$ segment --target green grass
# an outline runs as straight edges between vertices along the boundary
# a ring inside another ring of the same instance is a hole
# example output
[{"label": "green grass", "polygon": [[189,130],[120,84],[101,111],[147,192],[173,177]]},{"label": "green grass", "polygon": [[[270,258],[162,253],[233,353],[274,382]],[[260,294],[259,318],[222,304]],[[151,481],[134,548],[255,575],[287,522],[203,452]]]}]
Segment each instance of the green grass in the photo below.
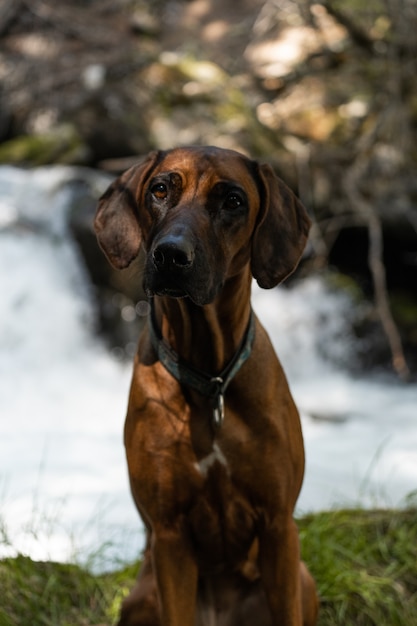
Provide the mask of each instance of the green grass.
[{"label": "green grass", "polygon": [[303,558],[308,564],[318,584],[321,602],[320,626],[340,625],[371,626],[412,626],[417,624],[417,509],[411,508],[403,511],[381,511],[343,510],[306,517],[299,522]]},{"label": "green grass", "polygon": [[111,574],[95,575],[76,565],[47,562],[36,562],[24,556],[0,560],[0,626],[84,626],[102,623],[112,624],[116,621],[122,599],[127,595],[138,570],[138,565],[130,566]]},{"label": "green grass", "polygon": [[[411,508],[400,511],[382,511],[344,510],[310,515],[299,520],[303,557],[316,579],[321,599],[320,626],[412,626],[417,624],[417,508]],[[26,557],[20,556],[0,561],[0,626],[88,626],[96,624],[113,624],[117,617],[121,601],[133,583],[138,569],[137,564],[108,574],[95,575],[76,565],[35,562]]]}]

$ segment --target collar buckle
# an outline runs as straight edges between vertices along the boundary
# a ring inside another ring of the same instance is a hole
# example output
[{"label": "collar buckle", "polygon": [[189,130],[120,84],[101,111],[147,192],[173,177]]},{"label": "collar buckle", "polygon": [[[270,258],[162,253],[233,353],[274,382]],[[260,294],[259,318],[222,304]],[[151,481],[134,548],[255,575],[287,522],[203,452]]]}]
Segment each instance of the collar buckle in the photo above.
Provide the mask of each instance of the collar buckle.
[{"label": "collar buckle", "polygon": [[220,377],[214,377],[210,381],[218,386],[217,391],[214,397],[213,416],[213,422],[215,427],[219,429],[222,425],[224,420],[224,394],[223,390],[224,380]]}]

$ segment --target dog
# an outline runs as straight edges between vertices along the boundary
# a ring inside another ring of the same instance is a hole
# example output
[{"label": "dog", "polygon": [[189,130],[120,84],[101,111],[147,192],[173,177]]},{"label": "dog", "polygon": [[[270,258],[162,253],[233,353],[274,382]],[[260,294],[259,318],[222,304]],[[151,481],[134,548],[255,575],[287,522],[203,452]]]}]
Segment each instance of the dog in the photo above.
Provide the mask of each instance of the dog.
[{"label": "dog", "polygon": [[99,244],[114,268],[124,269],[145,249],[143,285],[152,308],[135,357],[124,435],[131,491],[148,535],[143,562],[136,586],[123,604],[119,624],[125,626],[315,626],[319,605],[313,579],[300,557],[299,540],[293,513],[304,475],[304,451],[300,420],[283,371],[267,334],[251,309],[252,276],[262,288],[272,289],[295,270],[307,241],[310,221],[302,204],[268,164],[260,164],[235,151],[212,147],[182,147],[166,151],[155,151],[119,177],[100,198],[94,223]]}]

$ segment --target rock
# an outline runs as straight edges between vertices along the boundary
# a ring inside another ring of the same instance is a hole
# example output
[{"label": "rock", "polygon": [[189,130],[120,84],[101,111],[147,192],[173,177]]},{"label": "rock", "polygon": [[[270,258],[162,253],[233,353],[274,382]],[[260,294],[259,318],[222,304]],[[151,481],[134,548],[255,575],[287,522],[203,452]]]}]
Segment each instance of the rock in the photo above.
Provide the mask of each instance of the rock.
[{"label": "rock", "polygon": [[90,164],[95,164],[103,160],[147,153],[153,146],[149,136],[148,121],[138,104],[132,101],[128,94],[122,90],[118,91],[111,83],[106,83],[106,85],[94,93],[77,108],[71,115],[71,120],[75,124],[82,139],[89,148],[90,152]]},{"label": "rock", "polygon": [[111,182],[112,177],[88,170],[79,170],[78,176],[74,171],[74,178],[65,185],[68,195],[68,219],[71,232],[78,245],[93,286],[97,309],[97,331],[105,337],[110,347],[119,358],[131,357],[136,345],[137,339],[145,317],[140,306],[136,308],[137,303],[145,300],[140,278],[141,274],[141,259],[136,260],[127,270],[119,271],[112,268],[99,247],[93,227],[93,221],[99,197]]}]

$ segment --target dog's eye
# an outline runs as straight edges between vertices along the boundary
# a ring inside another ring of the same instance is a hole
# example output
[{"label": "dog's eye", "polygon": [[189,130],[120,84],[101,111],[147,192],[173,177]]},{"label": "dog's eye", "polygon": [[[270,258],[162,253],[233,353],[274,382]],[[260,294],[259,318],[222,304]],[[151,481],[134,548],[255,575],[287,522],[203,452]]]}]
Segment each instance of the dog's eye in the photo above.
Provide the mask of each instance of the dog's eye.
[{"label": "dog's eye", "polygon": [[151,188],[151,193],[159,200],[163,200],[167,197],[168,193],[168,191],[167,186],[163,183],[155,183]]},{"label": "dog's eye", "polygon": [[225,200],[225,207],[232,210],[236,209],[243,205],[243,201],[242,197],[238,194],[234,192],[233,192],[229,194],[228,195]]}]

